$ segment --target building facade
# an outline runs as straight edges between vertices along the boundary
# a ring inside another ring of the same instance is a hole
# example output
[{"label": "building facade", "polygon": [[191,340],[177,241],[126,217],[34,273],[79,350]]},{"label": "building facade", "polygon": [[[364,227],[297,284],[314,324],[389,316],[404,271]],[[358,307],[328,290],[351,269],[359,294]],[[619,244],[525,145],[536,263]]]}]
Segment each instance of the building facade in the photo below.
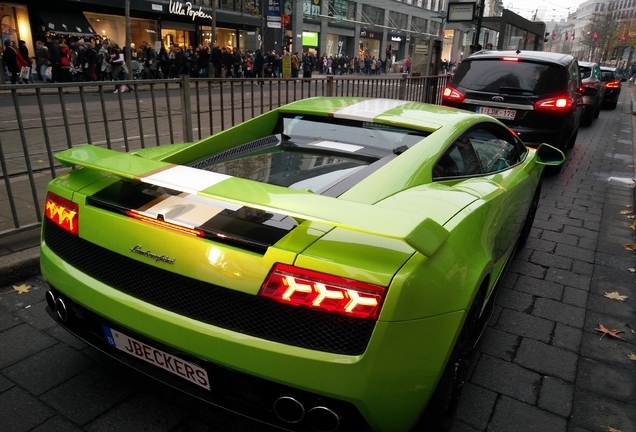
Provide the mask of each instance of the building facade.
[{"label": "building facade", "polygon": [[[130,0],[130,24],[132,45],[138,46],[145,41],[156,46],[175,44],[185,47],[206,43],[210,45],[214,39],[222,46],[244,50],[284,51],[301,52],[313,51],[315,55],[391,57],[394,61],[409,58],[416,44],[429,43],[432,50],[436,41],[440,47],[443,36],[443,26],[448,0],[359,0]],[[3,39],[25,40],[31,53],[37,40],[43,40],[48,36],[96,42],[109,40],[125,46],[126,29],[124,0],[99,0],[71,1],[61,0],[44,4],[35,0],[0,1],[0,18]],[[216,7],[212,8],[212,1],[216,1]],[[212,37],[213,27],[217,34]],[[211,25],[215,15],[215,26]]]}]

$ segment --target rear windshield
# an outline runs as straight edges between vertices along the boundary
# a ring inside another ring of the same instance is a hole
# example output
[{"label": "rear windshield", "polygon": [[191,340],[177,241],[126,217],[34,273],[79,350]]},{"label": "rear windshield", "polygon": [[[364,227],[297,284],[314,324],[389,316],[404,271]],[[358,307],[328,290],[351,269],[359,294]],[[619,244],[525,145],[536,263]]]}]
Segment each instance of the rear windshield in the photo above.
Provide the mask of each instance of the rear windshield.
[{"label": "rear windshield", "polygon": [[562,91],[567,88],[567,69],[558,66],[524,61],[516,62],[493,59],[491,60],[481,60],[465,61],[460,64],[453,78],[454,83],[469,90],[498,93],[505,93],[509,91],[520,91],[535,94],[547,94]]},{"label": "rear windshield", "polygon": [[585,79],[590,77],[592,69],[590,67],[584,66],[579,65],[579,70],[581,75],[581,79]]},{"label": "rear windshield", "polygon": [[402,127],[371,122],[306,115],[284,115],[275,129],[275,134],[202,159],[191,164],[192,167],[295,189],[308,189],[316,193],[320,193],[373,163],[389,155],[402,153],[428,136],[428,132],[413,130]]},{"label": "rear windshield", "polygon": [[608,81],[616,79],[616,76],[615,71],[609,70],[602,70],[601,68],[601,79],[604,81]]}]

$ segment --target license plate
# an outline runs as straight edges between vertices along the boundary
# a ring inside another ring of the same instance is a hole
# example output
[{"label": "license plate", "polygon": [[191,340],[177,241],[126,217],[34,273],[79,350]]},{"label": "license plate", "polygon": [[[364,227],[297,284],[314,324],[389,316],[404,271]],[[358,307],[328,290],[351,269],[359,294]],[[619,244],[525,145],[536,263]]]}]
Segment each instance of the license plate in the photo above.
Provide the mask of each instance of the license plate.
[{"label": "license plate", "polygon": [[516,110],[503,109],[487,107],[479,107],[477,112],[483,114],[489,115],[493,117],[503,119],[514,120],[516,114]]},{"label": "license plate", "polygon": [[196,364],[185,361],[170,354],[141,342],[122,333],[105,326],[102,326],[108,344],[132,356],[143,360],[178,376],[210,391],[210,386],[207,371]]}]

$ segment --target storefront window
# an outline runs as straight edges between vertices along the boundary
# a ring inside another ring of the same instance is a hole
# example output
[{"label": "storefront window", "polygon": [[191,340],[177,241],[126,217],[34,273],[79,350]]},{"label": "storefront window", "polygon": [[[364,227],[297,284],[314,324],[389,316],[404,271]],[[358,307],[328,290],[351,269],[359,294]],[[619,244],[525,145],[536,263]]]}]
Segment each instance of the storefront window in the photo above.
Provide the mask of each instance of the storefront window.
[{"label": "storefront window", "polygon": [[163,44],[167,47],[172,44],[177,45],[183,48],[188,48],[186,47],[191,46],[194,40],[194,32],[185,30],[166,28],[162,28],[161,33],[161,39]]},{"label": "storefront window", "polygon": [[[126,28],[125,25],[125,18],[120,16],[100,14],[85,12],[84,14],[96,33],[104,40],[112,40],[121,46],[125,45]],[[131,42],[138,47],[145,41],[153,45],[159,38],[157,22],[153,20],[130,18]]]},{"label": "storefront window", "polygon": [[379,54],[380,40],[377,40],[365,38],[360,38],[359,56],[363,57],[372,57],[379,58]]},{"label": "storefront window", "polygon": [[326,55],[329,56],[336,57],[341,56],[346,54],[346,37],[332,34],[327,34],[327,40]]},{"label": "storefront window", "polygon": [[25,6],[12,4],[0,3],[0,20],[2,40],[2,48],[0,48],[0,52],[2,52],[4,41],[8,39],[16,41],[21,40],[25,40],[30,52],[33,52],[33,41],[31,35],[31,28],[29,23],[28,12]]}]

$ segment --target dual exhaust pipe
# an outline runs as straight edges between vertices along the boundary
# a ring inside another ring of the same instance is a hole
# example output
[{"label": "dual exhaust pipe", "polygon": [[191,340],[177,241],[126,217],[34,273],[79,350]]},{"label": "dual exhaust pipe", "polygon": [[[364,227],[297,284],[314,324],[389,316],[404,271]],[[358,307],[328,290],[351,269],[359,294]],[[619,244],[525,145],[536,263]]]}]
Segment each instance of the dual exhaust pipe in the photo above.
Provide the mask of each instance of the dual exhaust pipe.
[{"label": "dual exhaust pipe", "polygon": [[69,311],[65,302],[61,297],[57,297],[53,291],[50,290],[46,292],[45,296],[47,303],[53,311],[55,311],[59,319],[63,322],[68,322],[69,318],[70,318]]},{"label": "dual exhaust pipe", "polygon": [[324,406],[315,406],[306,411],[305,407],[297,399],[288,396],[284,396],[277,399],[273,405],[273,410],[277,417],[285,422],[293,424],[298,423],[305,419],[311,428],[317,432],[335,432],[338,428],[340,424],[340,416],[332,410]]}]

